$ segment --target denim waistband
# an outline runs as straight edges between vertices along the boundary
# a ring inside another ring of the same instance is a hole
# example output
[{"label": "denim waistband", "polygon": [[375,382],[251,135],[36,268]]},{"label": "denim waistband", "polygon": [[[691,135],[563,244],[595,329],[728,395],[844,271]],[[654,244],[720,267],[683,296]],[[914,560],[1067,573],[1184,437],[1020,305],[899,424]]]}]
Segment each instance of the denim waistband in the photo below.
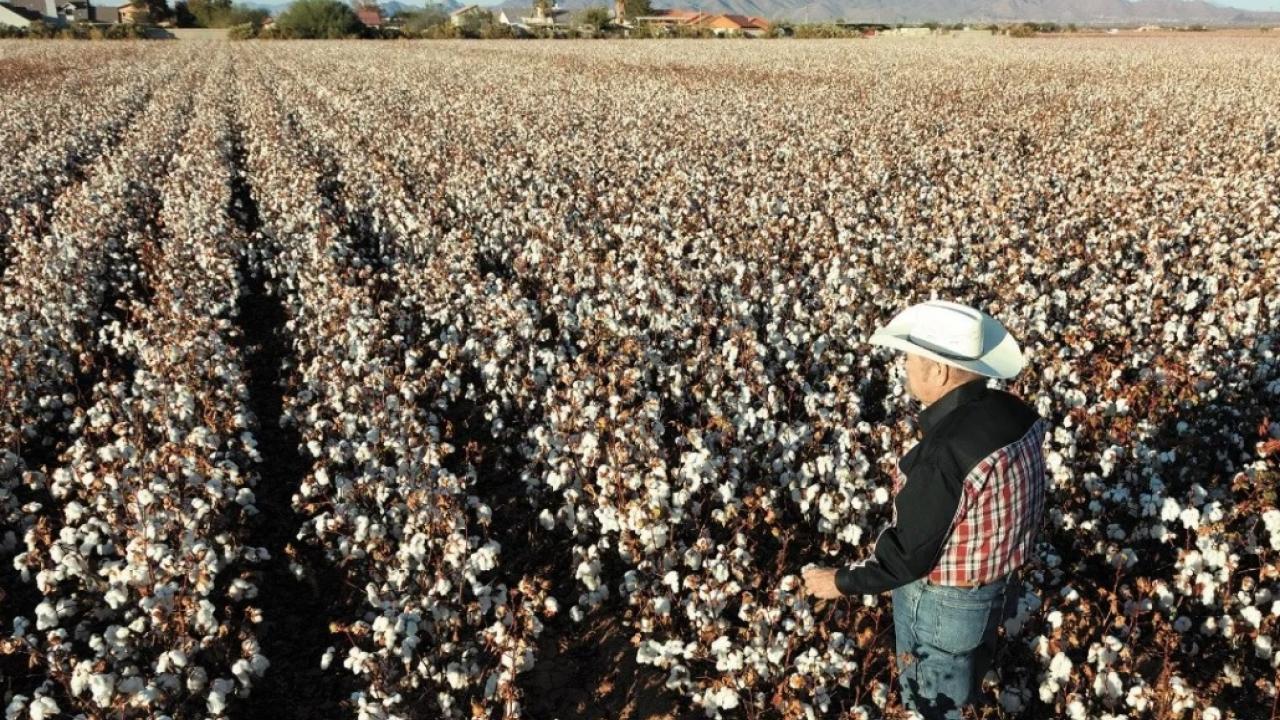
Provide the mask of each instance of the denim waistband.
[{"label": "denim waistband", "polygon": [[953,588],[959,590],[975,590],[999,583],[1006,583],[1015,578],[1018,574],[1018,570],[1016,569],[982,584],[968,586],[952,585],[934,582],[926,575],[920,578],[922,584],[934,587],[942,587]]}]

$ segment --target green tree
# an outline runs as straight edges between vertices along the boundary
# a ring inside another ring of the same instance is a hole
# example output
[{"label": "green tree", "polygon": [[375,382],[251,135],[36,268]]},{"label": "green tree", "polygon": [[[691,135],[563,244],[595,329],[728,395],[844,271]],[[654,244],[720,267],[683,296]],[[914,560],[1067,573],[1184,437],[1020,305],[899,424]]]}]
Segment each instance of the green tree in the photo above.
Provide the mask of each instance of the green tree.
[{"label": "green tree", "polygon": [[624,0],[624,10],[627,18],[632,18],[651,15],[653,9],[650,0]]},{"label": "green tree", "polygon": [[438,5],[429,5],[421,10],[406,11],[396,15],[406,32],[415,33],[420,33],[428,29],[450,23],[448,12]]},{"label": "green tree", "polygon": [[179,0],[175,4],[174,8],[175,22],[178,27],[185,28],[198,27],[198,21],[193,13],[191,12],[189,3],[185,0]]},{"label": "green tree", "polygon": [[259,30],[257,26],[251,23],[244,23],[231,26],[228,30],[228,39],[233,40],[247,40],[252,39],[258,36]]},{"label": "green tree", "polygon": [[159,23],[172,19],[174,13],[169,7],[166,0],[132,0],[131,5],[146,12],[135,16],[137,24]]},{"label": "green tree", "polygon": [[492,20],[492,14],[486,11],[474,10],[463,15],[459,21],[458,26],[458,30],[463,37],[475,39],[481,37],[481,33],[484,25]]},{"label": "green tree", "polygon": [[337,39],[361,34],[363,27],[350,6],[337,0],[296,0],[281,15],[276,23],[287,36],[303,39]]},{"label": "green tree", "polygon": [[230,12],[231,0],[188,0],[180,4],[176,10],[181,25],[185,15],[189,15],[191,23],[197,27],[226,27],[226,17]]},{"label": "green tree", "polygon": [[575,19],[577,24],[591,27],[597,32],[609,25],[612,19],[609,10],[602,6],[595,6],[586,8],[578,13]]},{"label": "green tree", "polygon": [[233,5],[230,0],[185,0],[176,4],[174,11],[178,25],[184,27],[226,28],[246,24],[261,26],[269,16],[268,11],[239,4]]}]

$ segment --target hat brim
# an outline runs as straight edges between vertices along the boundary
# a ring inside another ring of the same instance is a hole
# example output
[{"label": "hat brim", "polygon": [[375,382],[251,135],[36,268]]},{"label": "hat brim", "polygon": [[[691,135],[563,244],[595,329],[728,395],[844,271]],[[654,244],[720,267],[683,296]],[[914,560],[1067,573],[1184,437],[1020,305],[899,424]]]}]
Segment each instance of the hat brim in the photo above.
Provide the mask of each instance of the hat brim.
[{"label": "hat brim", "polygon": [[891,325],[876,331],[867,341],[871,344],[887,347],[923,356],[941,363],[971,371],[983,376],[1000,379],[1010,379],[1017,375],[1025,365],[1025,360],[1017,343],[1010,333],[994,323],[988,324],[984,331],[987,335],[984,339],[983,346],[992,348],[974,361],[949,358],[914,342],[910,338],[910,327]]}]

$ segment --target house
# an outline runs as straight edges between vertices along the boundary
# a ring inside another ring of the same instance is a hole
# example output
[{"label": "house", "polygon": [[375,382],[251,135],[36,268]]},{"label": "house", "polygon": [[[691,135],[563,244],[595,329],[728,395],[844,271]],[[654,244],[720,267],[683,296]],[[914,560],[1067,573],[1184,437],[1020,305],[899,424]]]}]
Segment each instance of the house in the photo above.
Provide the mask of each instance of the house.
[{"label": "house", "polygon": [[530,28],[551,28],[558,27],[563,28],[568,27],[568,18],[569,10],[555,5],[546,8],[542,2],[537,2],[534,6],[532,16],[520,17],[521,23]]},{"label": "house", "polygon": [[842,29],[855,32],[864,37],[873,37],[878,33],[891,29],[892,26],[874,23],[860,23],[841,21],[837,21],[831,24]]},{"label": "house", "polygon": [[21,28],[25,28],[30,26],[32,22],[39,21],[42,17],[40,13],[24,7],[20,7],[6,2],[0,2],[0,26],[7,26]]},{"label": "house", "polygon": [[365,27],[375,29],[381,28],[384,22],[381,10],[379,7],[372,5],[362,5],[355,10],[357,18]]},{"label": "house", "polygon": [[124,24],[143,24],[149,22],[149,15],[146,7],[129,4],[118,8],[119,17],[118,22]]},{"label": "house", "polygon": [[[0,13],[0,24],[12,24],[24,27],[37,20],[49,25],[60,26],[76,22],[84,23],[111,24],[122,22],[121,11],[128,7],[128,13],[137,19],[137,10],[130,5],[119,7],[99,5],[86,0],[4,0],[0,5],[6,10]],[[16,15],[27,25],[19,25],[19,21],[12,18]],[[143,10],[142,22],[145,22],[145,8]]]},{"label": "house", "polygon": [[743,36],[758,37],[767,33],[769,28],[768,20],[755,16],[748,16],[733,14],[722,14],[714,16],[702,21],[702,25],[712,30],[715,34],[723,36]]},{"label": "house", "polygon": [[471,17],[482,19],[489,13],[489,11],[477,5],[472,4],[460,8],[450,13],[450,23],[456,27],[462,25]]},{"label": "house", "polygon": [[653,9],[650,15],[636,17],[634,22],[650,25],[668,27],[685,26],[690,27],[695,26],[712,17],[706,13],[691,10],[679,9]]},{"label": "house", "polygon": [[524,23],[522,19],[523,15],[527,14],[528,10],[527,6],[521,6],[517,7],[503,7],[490,11],[498,13],[496,17],[497,21],[501,24],[510,27],[517,36],[523,37],[532,35],[529,26]]},{"label": "house", "polygon": [[121,7],[105,6],[92,5],[91,12],[92,22],[107,24],[115,24],[121,22],[120,13]]},{"label": "house", "polygon": [[49,24],[60,24],[60,18],[57,5],[55,0],[6,0],[5,5],[10,8],[11,12],[19,13],[26,17],[30,18],[30,21],[39,20]]},{"label": "house", "polygon": [[899,28],[888,29],[878,34],[883,35],[903,37],[927,37],[934,33],[930,27],[897,27]]}]

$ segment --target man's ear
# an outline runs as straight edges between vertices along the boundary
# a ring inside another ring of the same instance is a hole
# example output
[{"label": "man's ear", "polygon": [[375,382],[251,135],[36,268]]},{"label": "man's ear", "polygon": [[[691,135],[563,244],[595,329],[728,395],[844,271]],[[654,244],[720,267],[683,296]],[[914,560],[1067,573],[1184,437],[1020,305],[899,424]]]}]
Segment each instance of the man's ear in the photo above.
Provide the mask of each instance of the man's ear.
[{"label": "man's ear", "polygon": [[940,386],[945,385],[949,378],[949,367],[944,363],[929,358],[927,361],[932,367],[933,372],[931,374],[936,380],[936,385]]}]

